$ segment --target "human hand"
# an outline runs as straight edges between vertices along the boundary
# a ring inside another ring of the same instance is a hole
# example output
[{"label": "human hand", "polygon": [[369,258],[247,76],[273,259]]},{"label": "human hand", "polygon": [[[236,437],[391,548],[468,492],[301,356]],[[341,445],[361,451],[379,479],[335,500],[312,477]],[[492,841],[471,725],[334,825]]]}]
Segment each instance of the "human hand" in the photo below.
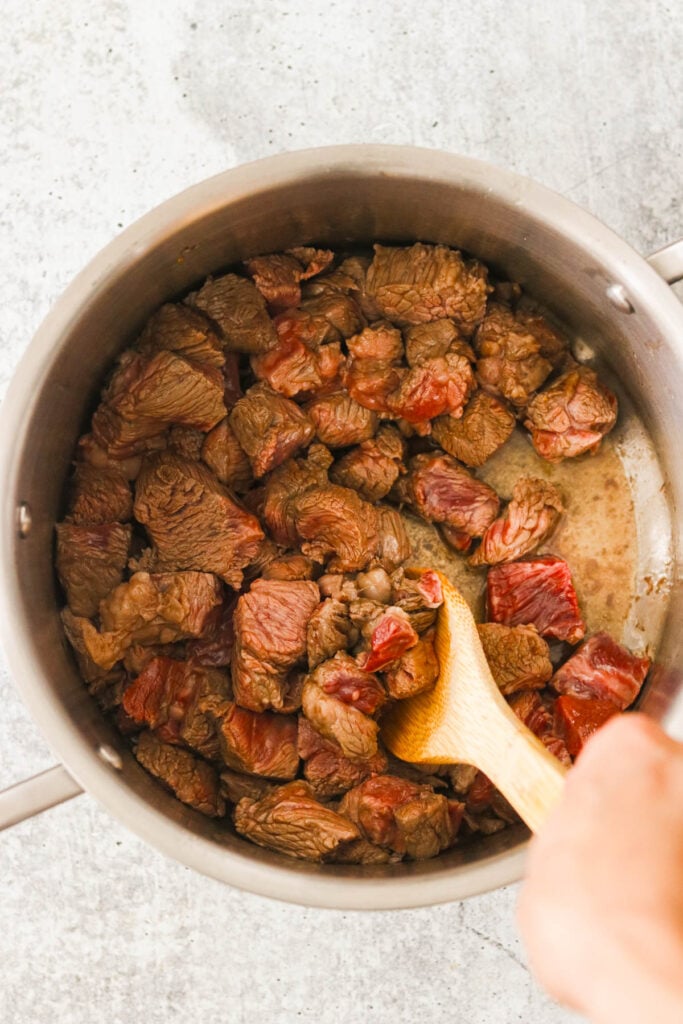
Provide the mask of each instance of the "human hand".
[{"label": "human hand", "polygon": [[616,715],[589,742],[569,773],[561,802],[531,844],[527,872],[518,907],[518,922],[534,974],[555,999],[589,1016],[597,1024],[680,1024],[683,1020],[683,745],[672,740],[651,720],[640,714]]}]

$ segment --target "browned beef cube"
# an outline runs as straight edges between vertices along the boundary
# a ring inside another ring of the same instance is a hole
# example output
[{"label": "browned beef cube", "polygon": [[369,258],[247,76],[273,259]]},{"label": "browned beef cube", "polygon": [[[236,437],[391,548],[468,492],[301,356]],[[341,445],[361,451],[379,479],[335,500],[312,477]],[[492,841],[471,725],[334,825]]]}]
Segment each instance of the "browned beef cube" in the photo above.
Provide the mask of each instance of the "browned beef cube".
[{"label": "browned beef cube", "polygon": [[73,650],[81,674],[91,693],[97,695],[100,688],[108,688],[109,677],[122,678],[128,683],[128,677],[118,669],[112,668],[117,658],[105,661],[108,667],[104,668],[93,659],[89,652],[85,637],[85,631],[98,636],[95,628],[87,618],[74,616],[67,604],[60,613],[65,634]]},{"label": "browned beef cube", "polygon": [[347,819],[315,800],[310,786],[306,782],[294,781],[278,788],[258,801],[245,798],[240,801],[235,811],[234,821],[237,832],[259,845],[305,860],[317,862],[329,860],[346,846],[359,838],[358,829]]},{"label": "browned beef cube", "polygon": [[111,523],[93,526],[85,526],[62,523],[56,526],[57,538],[56,568],[70,608],[76,616],[94,617],[98,612],[100,601],[110,593],[121,581],[127,560],[132,531],[130,525]]},{"label": "browned beef cube", "polygon": [[483,388],[497,395],[501,395],[517,406],[524,406],[533,392],[539,388],[554,368],[558,366],[566,355],[567,347],[566,342],[544,317],[521,310],[514,312],[509,307],[491,302],[476,336],[477,374]]},{"label": "browned beef cube", "polygon": [[390,573],[397,569],[411,554],[412,548],[404,524],[398,511],[381,504],[376,507],[378,536],[379,540],[377,550],[379,562],[384,569]]},{"label": "browned beef cube", "polygon": [[225,803],[220,793],[218,774],[212,766],[187,750],[162,742],[151,732],[146,731],[139,734],[134,752],[137,759],[144,768],[161,781],[175,794],[178,799],[210,817],[219,817],[225,814]]},{"label": "browned beef cube", "polygon": [[313,561],[304,555],[296,554],[290,554],[277,557],[268,562],[261,575],[262,579],[287,581],[302,580],[309,580],[313,578],[315,567]]},{"label": "browned beef cube", "polygon": [[324,681],[324,672],[326,663],[322,663],[307,679],[304,685],[302,696],[302,708],[306,717],[320,734],[340,747],[344,756],[355,763],[366,761],[376,755],[378,748],[377,744],[378,726],[374,720],[360,710],[331,693],[326,693],[319,681]]},{"label": "browned beef cube", "polygon": [[396,247],[374,246],[375,255],[366,280],[368,294],[375,301],[383,316],[400,325],[417,324],[450,317],[465,334],[470,334],[484,317],[487,295],[489,291],[486,268],[476,260],[465,261],[459,252],[442,245],[426,245],[418,243],[410,247]]},{"label": "browned beef cube", "polygon": [[380,671],[399,658],[409,649],[417,644],[418,636],[405,611],[397,606],[384,607],[378,618],[374,621],[370,638],[370,650],[359,655],[359,664],[368,672]]},{"label": "browned beef cube", "polygon": [[405,376],[405,370],[393,363],[386,360],[371,358],[351,358],[342,371],[342,381],[350,396],[360,405],[390,418],[399,414],[394,411],[391,404],[391,396],[396,392]]},{"label": "browned beef cube", "polygon": [[409,576],[402,569],[398,569],[391,577],[392,587],[392,602],[406,613],[417,633],[422,634],[433,626],[438,608],[443,604],[443,592],[439,576],[432,569],[417,573],[414,569]]},{"label": "browned beef cube", "polygon": [[237,804],[242,798],[246,797],[253,800],[257,800],[276,789],[276,783],[262,776],[247,775],[224,767],[220,773],[220,786],[222,795],[233,804]]},{"label": "browned beef cube", "polygon": [[252,278],[272,312],[298,306],[301,301],[301,293],[300,282],[320,273],[328,267],[333,260],[334,254],[329,250],[321,250],[310,247],[299,247],[286,252],[254,257],[244,262],[245,268]]},{"label": "browned beef cube", "polygon": [[627,708],[635,701],[646,677],[650,664],[649,658],[637,656],[623,646],[618,644],[606,632],[599,632],[584,642],[572,656],[554,675],[551,685],[558,693],[571,694],[581,697],[611,700],[621,710]]},{"label": "browned beef cube", "polygon": [[357,640],[357,632],[349,617],[347,605],[336,599],[328,598],[322,602],[314,612],[307,625],[307,653],[309,669],[314,669],[322,662],[333,657],[338,651],[345,651]]},{"label": "browned beef cube", "polygon": [[230,665],[234,648],[235,638],[233,618],[237,602],[237,595],[231,595],[209,613],[203,625],[202,634],[199,639],[189,641],[186,646],[187,656],[194,664],[210,667],[226,667]]},{"label": "browned beef cube", "polygon": [[336,294],[343,294],[352,297],[366,319],[370,321],[378,320],[380,314],[374,301],[368,296],[366,288],[366,275],[371,263],[371,257],[362,255],[356,255],[344,259],[336,269],[306,283],[301,291],[306,299],[323,295]]},{"label": "browned beef cube", "polygon": [[487,578],[487,597],[488,619],[511,626],[520,625],[534,625],[541,635],[573,643],[583,638],[586,628],[581,616],[569,566],[565,560],[549,555],[527,560],[494,566],[489,570]]},{"label": "browned beef cube", "polygon": [[418,434],[430,434],[430,421],[436,417],[448,414],[457,417],[461,416],[467,399],[477,385],[469,359],[460,353],[448,351],[445,356],[425,360],[408,371],[400,371],[400,384],[388,397],[386,406],[394,417],[402,419],[411,424]]},{"label": "browned beef cube", "polygon": [[205,438],[205,433],[195,428],[178,425],[174,425],[169,428],[167,439],[167,450],[190,460],[199,461]]},{"label": "browned beef cube", "polygon": [[418,785],[407,780],[388,775],[380,775],[368,779],[347,793],[340,804],[340,812],[356,823],[363,837],[371,842],[417,860],[431,858],[453,843],[455,836],[446,798],[433,792],[431,787]]},{"label": "browned beef cube", "polygon": [[333,855],[331,861],[335,863],[362,865],[373,865],[397,862],[401,860],[401,856],[377,846],[364,839],[359,839],[349,844]]},{"label": "browned beef cube", "polygon": [[177,662],[184,661],[186,656],[187,645],[182,642],[177,643],[144,645],[139,643],[133,643],[126,651],[122,660],[124,668],[129,676],[127,683],[141,674],[155,658],[162,658],[171,659]]},{"label": "browned beef cube", "polygon": [[309,678],[325,693],[334,696],[344,703],[349,705],[366,714],[375,715],[385,702],[386,694],[380,679],[370,671],[360,668],[357,662],[345,652],[339,652],[317,667]]},{"label": "browned beef cube", "polygon": [[[349,339],[363,327],[365,322],[357,303],[351,295],[338,293],[333,295],[328,293],[314,297],[306,298],[301,304],[299,312],[308,317],[311,323],[325,320],[333,333],[329,333],[320,340],[334,340]],[[317,344],[315,338],[307,334],[303,340]]]},{"label": "browned beef cube", "polygon": [[385,569],[381,566],[377,566],[357,575],[356,580],[357,593],[360,598],[366,599],[387,604],[391,603],[392,586],[390,577]]},{"label": "browned beef cube", "polygon": [[311,442],[314,435],[314,426],[304,412],[293,402],[274,391],[265,384],[256,384],[236,404],[230,415],[229,423],[238,441],[250,460],[254,476],[258,478],[271,471]]},{"label": "browned beef cube", "polygon": [[194,572],[183,572],[151,575],[145,572],[138,572],[126,583],[120,584],[100,605],[101,633],[85,618],[73,618],[70,623],[69,638],[76,649],[83,648],[92,662],[108,671],[135,642],[144,644],[169,643],[200,636],[204,630],[209,613],[221,600],[220,584],[214,575]]},{"label": "browned beef cube", "polygon": [[329,395],[314,399],[305,406],[305,411],[314,425],[317,439],[322,443],[330,447],[345,447],[365,441],[373,437],[377,429],[377,414],[355,402],[346,392],[336,392]]},{"label": "browned beef cube", "polygon": [[79,463],[76,467],[70,486],[67,521],[79,526],[87,525],[92,526],[127,521],[133,516],[133,499],[129,484],[124,474],[115,469],[106,467],[100,468],[87,463]]},{"label": "browned beef cube", "polygon": [[384,753],[378,750],[374,755],[366,760],[350,761],[343,753],[341,748],[337,743],[323,737],[310,723],[307,718],[301,716],[299,720],[298,743],[298,754],[304,761],[304,775],[318,798],[327,799],[339,796],[371,775],[386,771],[387,759]]},{"label": "browned beef cube", "polygon": [[405,443],[398,430],[390,426],[382,426],[374,438],[365,441],[345,454],[331,467],[330,478],[333,482],[355,490],[367,501],[374,503],[385,497],[390,491],[403,468],[403,460],[405,456]]},{"label": "browned beef cube", "polygon": [[410,367],[416,367],[431,359],[442,357],[450,351],[455,351],[467,357],[470,362],[474,362],[475,358],[474,353],[470,347],[464,340],[460,332],[453,321],[448,319],[441,319],[430,322],[418,324],[405,328],[403,332],[406,359]]},{"label": "browned beef cube", "polygon": [[[260,380],[268,383],[272,389],[288,398],[315,394],[335,381],[345,360],[339,342],[332,342],[316,347],[312,344],[305,344],[300,335],[305,332],[300,317],[307,317],[299,309],[279,315],[275,322],[278,338],[277,345],[267,353],[252,357],[251,366],[255,376]],[[323,318],[323,329],[326,334],[337,335],[333,327]]]},{"label": "browned beef cube", "polygon": [[418,514],[428,521],[445,524],[472,537],[481,536],[495,519],[499,510],[499,500],[495,491],[485,483],[476,479],[450,456],[442,455],[421,454],[411,459],[408,476],[401,481],[401,497],[409,502]]},{"label": "browned beef cube", "polygon": [[502,693],[507,696],[521,690],[542,689],[551,677],[554,669],[550,660],[548,646],[533,626],[523,625],[512,627],[497,623],[486,623],[478,625],[479,636],[492,674]]},{"label": "browned beef cube", "polygon": [[416,645],[405,652],[395,664],[387,667],[384,673],[384,680],[390,697],[397,699],[405,699],[432,688],[436,682],[439,670],[439,665],[434,648],[433,638],[429,635],[420,639]]},{"label": "browned beef cube", "polygon": [[262,513],[263,520],[275,542],[285,547],[297,547],[298,537],[296,528],[294,499],[312,489],[325,486],[328,481],[328,469],[333,460],[328,450],[320,444],[312,444],[305,458],[289,460],[273,472],[266,483]]},{"label": "browned beef cube", "polygon": [[301,550],[316,561],[327,562],[328,570],[345,572],[362,569],[371,561],[377,552],[379,540],[376,509],[361,499],[355,491],[334,484],[309,490],[296,496],[290,502],[295,530],[301,544]]},{"label": "browned beef cube", "polygon": [[359,360],[368,359],[391,363],[400,362],[404,355],[404,346],[401,332],[393,325],[387,321],[380,320],[365,327],[356,335],[348,339],[347,345],[349,352],[354,359]]},{"label": "browned beef cube", "polygon": [[617,416],[617,400],[613,393],[599,381],[594,371],[586,367],[578,366],[558,378],[546,389],[535,396],[526,409],[525,427],[531,431],[532,442],[539,455],[552,462],[598,450],[602,439],[614,426]]},{"label": "browned beef cube", "polygon": [[520,478],[514,486],[512,499],[501,516],[488,527],[477,550],[468,560],[471,566],[490,565],[513,561],[535,550],[552,535],[564,510],[562,498],[557,488],[549,482],[535,478]]},{"label": "browned beef cube", "polygon": [[155,568],[166,570],[192,569],[215,573],[233,587],[240,587],[243,575],[242,570],[255,555],[263,535],[258,520],[236,504],[230,494],[203,465],[165,453],[147,461],[136,481],[135,516],[145,527],[154,545]]},{"label": "browned beef cube", "polygon": [[510,706],[515,713],[534,734],[539,738],[546,748],[566,766],[571,765],[571,758],[564,742],[556,733],[553,718],[537,691],[522,691],[514,695],[510,700]]},{"label": "browned beef cube", "polygon": [[227,417],[219,423],[206,435],[202,445],[201,456],[220,482],[239,494],[245,493],[253,485],[253,474],[249,458],[237,439]]},{"label": "browned beef cube", "polygon": [[275,581],[255,580],[248,593],[239,598],[234,618],[235,634],[235,646],[232,663],[233,683],[236,703],[251,710],[261,711],[267,708],[282,709],[284,698],[284,687],[288,673],[305,658],[307,623],[320,601],[318,586],[312,581]]},{"label": "browned beef cube", "polygon": [[295,778],[299,765],[299,756],[297,750],[297,719],[291,716],[266,712],[257,713],[240,707],[232,702],[224,702],[212,711],[217,728],[221,755],[226,764],[235,770],[266,777],[287,780]]},{"label": "browned beef cube", "polygon": [[432,437],[445,451],[467,465],[474,467],[480,466],[506,442],[514,430],[516,419],[504,403],[482,391],[474,395],[465,408],[462,418],[458,419],[450,415],[437,418],[432,425]]},{"label": "browned beef cube", "polygon": [[[96,442],[92,434],[87,434],[79,438],[76,455],[79,465],[88,465],[100,470],[108,470],[124,476],[126,480],[134,480],[138,474],[142,463],[142,456],[138,454],[122,457],[114,457]],[[166,443],[162,440],[162,446]]]},{"label": "browned beef cube", "polygon": [[225,359],[222,343],[206,317],[186,305],[169,303],[160,307],[148,321],[138,341],[138,346],[141,351],[152,351],[165,350],[174,352],[195,363],[223,367]]},{"label": "browned beef cube", "polygon": [[227,274],[215,279],[209,278],[199,291],[192,297],[193,304],[205,313],[218,327],[227,350],[253,354],[267,351],[277,344],[277,336],[274,325],[268,314],[264,300],[257,288],[251,281],[233,274]]}]

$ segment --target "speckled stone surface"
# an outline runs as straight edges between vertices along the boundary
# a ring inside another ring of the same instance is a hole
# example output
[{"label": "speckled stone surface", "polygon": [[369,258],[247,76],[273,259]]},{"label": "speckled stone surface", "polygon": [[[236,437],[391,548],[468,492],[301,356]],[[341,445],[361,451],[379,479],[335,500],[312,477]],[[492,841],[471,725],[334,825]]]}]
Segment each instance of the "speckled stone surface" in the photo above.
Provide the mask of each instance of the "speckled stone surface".
[{"label": "speckled stone surface", "polygon": [[[567,3],[459,2],[250,0],[143,0],[49,0],[41,5],[5,0],[0,48],[0,262],[0,387],[3,391],[35,328],[71,278],[116,232],[163,199],[221,169],[283,150],[343,142],[411,143],[457,151],[529,174],[590,209],[645,253],[683,232],[680,186],[683,174],[682,74],[683,29],[677,5],[659,0],[571,0]],[[374,914],[320,912],[288,906],[233,891],[165,859],[115,823],[89,797],[82,797],[0,836],[0,1020],[13,1024],[119,1024],[185,1021],[282,1024],[354,1022],[448,1024],[563,1024],[578,1019],[543,996],[528,972],[514,923],[514,888],[428,910]],[[48,766],[53,759],[4,672],[0,677],[0,788]]]}]

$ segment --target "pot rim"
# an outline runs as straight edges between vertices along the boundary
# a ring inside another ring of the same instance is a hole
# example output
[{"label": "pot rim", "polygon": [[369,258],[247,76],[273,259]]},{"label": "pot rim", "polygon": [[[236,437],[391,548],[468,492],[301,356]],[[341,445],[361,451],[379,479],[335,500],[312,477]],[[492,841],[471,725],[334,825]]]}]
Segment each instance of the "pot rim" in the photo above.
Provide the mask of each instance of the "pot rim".
[{"label": "pot rim", "polygon": [[21,615],[22,604],[14,563],[14,547],[21,542],[17,529],[18,471],[28,421],[56,353],[83,305],[107,289],[113,279],[190,218],[203,217],[258,190],[331,175],[408,177],[493,193],[507,203],[527,208],[530,217],[543,218],[581,248],[590,248],[591,254],[625,289],[635,307],[647,305],[673,346],[683,335],[683,306],[655,270],[627,242],[578,205],[532,180],[484,162],[444,151],[406,146],[354,144],[324,147],[279,154],[232,168],[190,187],[143,215],[100,251],[72,281],[39,327],[15,371],[0,413],[1,436],[14,439],[0,450],[0,492],[4,496],[0,534],[0,632],[15,685],[53,751],[79,783],[128,828],[163,853],[207,875],[253,893],[303,905],[339,909],[406,909],[460,899],[517,881],[522,875],[527,843],[470,864],[440,868],[434,863],[427,874],[405,872],[398,876],[357,878],[326,874],[295,862],[270,863],[223,847],[176,824],[119,781],[117,773],[80,734],[65,705],[44,684],[36,653]]}]

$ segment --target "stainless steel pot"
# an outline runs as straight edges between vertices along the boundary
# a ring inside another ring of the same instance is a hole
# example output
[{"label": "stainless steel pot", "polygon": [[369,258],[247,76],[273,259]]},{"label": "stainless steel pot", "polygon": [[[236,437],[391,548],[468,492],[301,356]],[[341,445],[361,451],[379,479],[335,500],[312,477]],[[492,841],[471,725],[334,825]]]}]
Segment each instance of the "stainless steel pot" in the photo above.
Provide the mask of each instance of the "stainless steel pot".
[{"label": "stainless steel pot", "polygon": [[110,363],[159,303],[190,288],[209,273],[246,256],[311,241],[332,245],[372,239],[445,242],[467,249],[539,295],[569,330],[590,342],[635,403],[658,453],[671,514],[674,556],[666,620],[653,680],[642,706],[683,738],[683,701],[678,667],[683,665],[683,593],[678,559],[683,493],[683,467],[675,442],[683,433],[683,308],[666,284],[683,277],[683,242],[675,243],[646,260],[585,211],[535,183],[476,161],[429,150],[383,146],[345,146],[283,155],[232,170],[193,187],[140,219],[103,250],[73,282],[45,321],[19,365],[0,418],[4,449],[1,456],[0,619],[5,647],[17,687],[62,764],[0,795],[0,825],[8,825],[86,790],[122,822],[160,850],[203,873],[256,893],[310,905],[346,908],[403,908],[458,899],[520,878],[527,835],[521,828],[508,830],[469,850],[456,850],[431,862],[374,869],[300,864],[251,846],[167,795],[136,763],[119,735],[106,722],[82,685],[62,634],[52,562],[52,538],[73,447]]}]

